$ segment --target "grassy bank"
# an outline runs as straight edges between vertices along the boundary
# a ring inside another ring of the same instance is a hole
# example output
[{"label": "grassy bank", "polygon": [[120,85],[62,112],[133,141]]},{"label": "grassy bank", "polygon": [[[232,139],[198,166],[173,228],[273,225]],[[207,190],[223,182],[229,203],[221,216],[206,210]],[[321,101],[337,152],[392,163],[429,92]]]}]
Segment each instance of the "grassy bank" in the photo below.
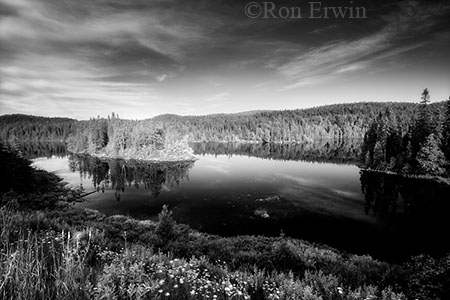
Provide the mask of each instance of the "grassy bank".
[{"label": "grassy bank", "polygon": [[285,237],[272,238],[248,236],[225,238],[201,233],[174,222],[169,211],[165,210],[160,214],[159,222],[140,221],[121,216],[108,217],[93,211],[69,208],[47,211],[15,211],[4,207],[0,211],[1,236],[0,277],[0,299],[409,299],[442,299],[449,292],[450,256],[439,259],[423,256],[417,257],[402,266],[391,265],[375,260],[368,256],[359,256]]}]

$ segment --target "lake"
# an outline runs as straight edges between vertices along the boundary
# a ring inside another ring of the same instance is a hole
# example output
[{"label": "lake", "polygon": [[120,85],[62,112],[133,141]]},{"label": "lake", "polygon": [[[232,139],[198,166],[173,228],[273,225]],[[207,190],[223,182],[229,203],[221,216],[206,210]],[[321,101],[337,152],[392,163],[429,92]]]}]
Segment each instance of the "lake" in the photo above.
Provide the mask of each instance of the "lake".
[{"label": "lake", "polygon": [[61,145],[53,147],[23,149],[33,160],[35,166],[55,173],[74,186],[82,185],[86,191],[98,191],[87,198],[80,206],[97,210],[108,215],[122,214],[136,218],[157,220],[157,216],[164,204],[168,204],[177,222],[187,224],[200,231],[226,236],[247,234],[256,235],[278,236],[282,231],[285,235],[328,245],[355,253],[366,254],[390,261],[401,261],[414,254],[423,253],[440,254],[450,250],[445,241],[450,231],[450,222],[447,217],[450,191],[446,185],[415,179],[403,179],[396,176],[363,172],[355,165],[359,152],[360,141],[334,143],[322,141],[314,144],[292,145],[199,143],[191,145],[199,159],[193,163],[185,162],[152,164],[114,159],[103,160],[86,155],[67,154]]}]

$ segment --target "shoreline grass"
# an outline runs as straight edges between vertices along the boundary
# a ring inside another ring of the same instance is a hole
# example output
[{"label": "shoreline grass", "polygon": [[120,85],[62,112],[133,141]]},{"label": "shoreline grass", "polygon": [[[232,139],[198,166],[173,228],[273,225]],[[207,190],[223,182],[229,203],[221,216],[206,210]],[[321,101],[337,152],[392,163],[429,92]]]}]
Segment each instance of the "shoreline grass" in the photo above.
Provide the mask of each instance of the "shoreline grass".
[{"label": "shoreline grass", "polygon": [[248,237],[221,238],[197,232],[174,222],[167,210],[161,212],[159,222],[139,221],[121,216],[109,217],[90,211],[72,209],[44,211],[17,211],[0,207],[1,240],[0,249],[0,299],[315,299],[409,299],[413,296],[419,299],[439,299],[439,292],[446,292],[442,277],[450,272],[450,264],[441,270],[428,270],[427,281],[419,276],[418,269],[450,262],[450,255],[438,261],[428,257],[419,257],[404,266],[391,265],[375,260],[370,257],[341,253],[331,248],[321,248],[302,241],[281,237],[276,238]]}]

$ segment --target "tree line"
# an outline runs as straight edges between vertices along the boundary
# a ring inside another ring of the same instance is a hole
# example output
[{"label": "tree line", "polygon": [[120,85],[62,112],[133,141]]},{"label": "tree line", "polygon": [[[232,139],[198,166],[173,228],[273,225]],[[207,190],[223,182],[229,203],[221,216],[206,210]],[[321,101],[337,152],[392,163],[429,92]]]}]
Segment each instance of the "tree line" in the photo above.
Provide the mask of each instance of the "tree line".
[{"label": "tree line", "polygon": [[[0,116],[0,138],[5,141],[11,140],[30,141],[67,140],[70,136],[78,138],[83,136],[80,147],[103,147],[111,140],[116,148],[124,149],[130,145],[132,138],[135,143],[152,144],[151,139],[156,140],[165,138],[176,139],[186,136],[190,142],[216,141],[225,142],[241,141],[252,142],[300,142],[323,138],[335,139],[352,138],[363,138],[370,125],[371,121],[380,113],[389,108],[397,115],[402,127],[407,127],[410,116],[414,114],[418,105],[413,103],[354,103],[352,104],[337,104],[306,109],[273,111],[261,111],[232,114],[221,114],[198,116],[161,115],[150,119],[138,121],[120,119],[116,113],[107,118],[93,118],[88,121],[80,121],[63,118],[48,118],[23,115],[8,115]],[[442,106],[438,104],[433,107]]]},{"label": "tree line", "polygon": [[262,111],[232,114],[223,114],[200,116],[188,116],[166,115],[156,116],[153,120],[159,122],[181,134],[188,136],[189,141],[206,142],[212,141],[219,142],[299,142],[312,141],[316,139],[331,139],[338,140],[350,138],[363,138],[371,122],[379,113],[389,107],[405,119],[415,110],[416,104],[410,103],[354,103],[352,104],[339,104],[306,109],[273,111]]},{"label": "tree line", "polygon": [[390,171],[402,174],[418,174],[436,176],[444,176],[449,174],[450,150],[450,98],[444,105],[434,106],[430,104],[430,92],[426,89],[422,92],[420,104],[416,106],[416,109],[406,123],[397,112],[389,107],[382,113],[380,112],[369,128],[365,135],[362,150],[362,166],[366,168],[385,171]]},{"label": "tree line", "polygon": [[64,141],[67,139],[68,135],[72,133],[78,124],[77,120],[66,118],[52,118],[42,117],[20,114],[14,114],[12,115],[6,115],[0,116],[0,139],[6,142],[35,141],[40,141],[44,142],[53,141]]},{"label": "tree line", "polygon": [[[187,142],[236,142],[267,143],[301,143],[321,139],[339,141],[350,138],[367,138],[363,151],[365,167],[387,170],[397,170],[406,163],[398,153],[406,151],[408,145],[407,140],[411,142],[408,167],[412,173],[417,169],[416,156],[425,140],[433,130],[434,136],[430,137],[428,148],[441,141],[445,130],[449,125],[445,125],[441,119],[444,103],[425,104],[405,103],[354,103],[352,104],[340,104],[297,110],[269,111],[260,111],[232,114],[222,114],[199,116],[162,115],[141,121],[121,119],[116,113],[103,119],[99,117],[84,121],[60,118],[48,118],[23,115],[8,115],[0,117],[1,130],[0,139],[6,141],[35,141],[64,140],[70,152],[102,153],[106,155],[139,158],[147,158],[163,153],[174,156],[182,154],[188,150]],[[423,122],[419,123],[411,122],[411,118]],[[427,152],[422,152],[418,158],[426,156]],[[432,126],[443,123],[436,128]]]}]

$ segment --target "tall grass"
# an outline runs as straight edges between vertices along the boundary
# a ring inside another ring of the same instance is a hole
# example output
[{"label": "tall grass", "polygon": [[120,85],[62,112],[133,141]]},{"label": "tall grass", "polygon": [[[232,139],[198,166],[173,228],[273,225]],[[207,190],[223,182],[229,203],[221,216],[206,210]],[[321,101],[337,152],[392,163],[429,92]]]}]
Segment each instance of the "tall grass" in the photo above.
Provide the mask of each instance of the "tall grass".
[{"label": "tall grass", "polygon": [[0,208],[0,222],[2,226],[0,233],[1,237],[0,280],[0,299],[89,299],[88,294],[90,284],[87,280],[92,273],[85,263],[86,255],[89,251],[89,242],[83,246],[78,237],[72,238],[70,232],[36,232],[26,231],[16,225],[18,215]]},{"label": "tall grass", "polygon": [[[377,299],[390,300],[406,299],[403,295],[392,291],[390,287],[384,288],[363,284],[356,287],[348,285],[335,275],[317,270],[306,270],[302,276],[258,268],[239,270],[230,270],[225,262],[211,260],[205,257],[183,259],[175,258],[169,254],[155,253],[150,245],[146,246],[127,243],[126,248],[121,251],[111,251],[97,242],[104,238],[103,233],[91,228],[76,232],[73,228],[59,232],[46,228],[31,230],[28,220],[32,218],[43,219],[39,212],[29,214],[0,208],[0,237],[0,299],[99,299],[211,299],[215,300],[236,299],[248,300],[253,299],[318,299]],[[293,245],[291,251],[296,251]]]}]

